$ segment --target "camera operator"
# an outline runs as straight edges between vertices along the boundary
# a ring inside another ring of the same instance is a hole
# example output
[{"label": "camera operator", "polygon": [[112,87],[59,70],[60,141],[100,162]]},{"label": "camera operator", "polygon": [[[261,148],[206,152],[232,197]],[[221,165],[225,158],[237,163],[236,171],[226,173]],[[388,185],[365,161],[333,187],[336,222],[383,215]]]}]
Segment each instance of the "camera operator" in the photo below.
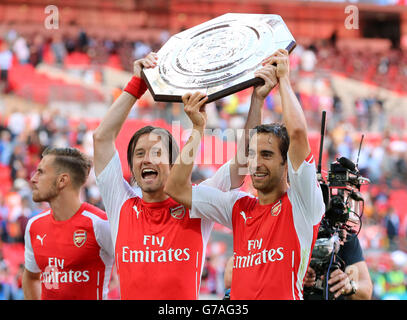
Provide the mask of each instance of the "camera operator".
[{"label": "camera operator", "polygon": [[[328,284],[329,286],[329,291],[333,294],[335,299],[340,300],[346,299],[353,300],[371,300],[372,292],[373,287],[368,268],[363,256],[363,252],[357,236],[349,234],[345,229],[343,229],[345,242],[341,242],[341,245],[337,255],[346,264],[345,272],[338,268],[330,273]],[[310,267],[309,267],[304,279],[304,300],[325,300],[322,292],[307,290],[316,284],[316,272]]]}]

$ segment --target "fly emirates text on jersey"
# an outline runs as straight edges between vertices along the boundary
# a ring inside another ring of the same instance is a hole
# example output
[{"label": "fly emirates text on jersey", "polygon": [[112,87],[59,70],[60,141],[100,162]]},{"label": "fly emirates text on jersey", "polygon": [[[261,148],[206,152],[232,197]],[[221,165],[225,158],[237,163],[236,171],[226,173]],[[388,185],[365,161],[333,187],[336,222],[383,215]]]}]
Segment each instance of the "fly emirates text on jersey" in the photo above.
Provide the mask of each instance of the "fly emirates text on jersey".
[{"label": "fly emirates text on jersey", "polygon": [[145,250],[134,250],[127,246],[122,246],[121,251],[122,262],[129,263],[167,262],[178,261],[188,261],[190,258],[190,248],[186,248],[182,249],[178,248],[173,248],[154,250],[150,249],[150,246],[155,246],[163,249],[165,238],[164,236],[160,237],[152,235],[144,235],[143,244],[145,246]]},{"label": "fly emirates text on jersey", "polygon": [[284,258],[283,247],[279,247],[276,249],[263,249],[262,251],[251,254],[251,250],[257,250],[255,251],[261,250],[263,242],[263,238],[259,238],[261,239],[248,240],[248,255],[239,255],[234,251],[234,268],[245,268],[255,266],[253,265],[265,264],[269,262],[273,262],[282,260]]},{"label": "fly emirates text on jersey", "polygon": [[81,270],[83,271],[75,270],[64,270],[65,260],[54,257],[48,257],[48,264],[44,271],[41,274],[40,278],[43,283],[47,289],[59,289],[59,283],[73,283],[88,282],[90,278],[88,270]]}]

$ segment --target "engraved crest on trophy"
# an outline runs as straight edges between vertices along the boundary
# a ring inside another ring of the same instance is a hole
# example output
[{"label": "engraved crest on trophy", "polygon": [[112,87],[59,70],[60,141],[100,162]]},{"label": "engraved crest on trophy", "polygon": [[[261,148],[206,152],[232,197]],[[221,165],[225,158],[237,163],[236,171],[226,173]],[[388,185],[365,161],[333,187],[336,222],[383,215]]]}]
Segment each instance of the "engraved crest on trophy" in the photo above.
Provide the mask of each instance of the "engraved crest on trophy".
[{"label": "engraved crest on trophy", "polygon": [[254,77],[254,72],[262,67],[261,62],[280,48],[286,49],[289,53],[294,49],[296,42],[281,17],[273,14],[242,14],[228,13],[172,36],[157,53],[158,57],[158,66],[151,69],[143,69],[142,74],[155,101],[182,102],[182,97],[185,93],[198,91],[206,93],[210,102],[260,83],[262,79]]}]

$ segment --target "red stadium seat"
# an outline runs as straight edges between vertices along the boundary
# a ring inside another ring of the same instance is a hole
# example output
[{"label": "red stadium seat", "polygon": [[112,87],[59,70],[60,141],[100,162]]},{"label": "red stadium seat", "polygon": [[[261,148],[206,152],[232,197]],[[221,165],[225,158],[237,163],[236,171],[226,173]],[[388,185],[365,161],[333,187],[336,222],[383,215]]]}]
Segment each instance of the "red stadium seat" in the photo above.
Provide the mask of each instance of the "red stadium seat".
[{"label": "red stadium seat", "polygon": [[18,270],[20,264],[24,264],[24,244],[20,243],[2,243],[2,248],[4,259],[9,263],[10,271],[13,276],[15,276]]},{"label": "red stadium seat", "polygon": [[90,60],[87,54],[82,53],[78,52],[73,52],[65,57],[64,63],[66,67],[75,66],[86,65],[90,65]]},{"label": "red stadium seat", "polygon": [[11,172],[10,168],[8,166],[1,164],[0,165],[0,191],[3,195],[10,190],[12,186],[12,182],[10,174]]},{"label": "red stadium seat", "polygon": [[389,199],[390,204],[395,210],[398,214],[400,218],[402,221],[406,218],[407,210],[406,204],[407,194],[407,190],[401,189],[399,190],[393,190],[390,194],[390,201]]}]

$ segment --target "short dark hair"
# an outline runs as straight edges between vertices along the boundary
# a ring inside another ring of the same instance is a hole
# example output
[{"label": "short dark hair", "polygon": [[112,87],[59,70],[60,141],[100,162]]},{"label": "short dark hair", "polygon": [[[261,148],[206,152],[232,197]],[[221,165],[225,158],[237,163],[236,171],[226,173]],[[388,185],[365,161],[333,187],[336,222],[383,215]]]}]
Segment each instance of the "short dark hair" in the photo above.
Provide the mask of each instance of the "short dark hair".
[{"label": "short dark hair", "polygon": [[55,156],[54,163],[56,167],[57,172],[67,171],[72,177],[72,182],[75,187],[79,188],[84,185],[89,175],[90,170],[92,166],[92,161],[82,152],[75,148],[58,148],[48,147],[43,151],[42,156],[51,155]]},{"label": "short dark hair", "polygon": [[274,123],[270,124],[262,124],[257,126],[251,130],[250,131],[250,140],[254,134],[266,133],[270,133],[272,134],[279,139],[279,148],[281,155],[283,159],[284,164],[287,160],[287,155],[289,147],[290,141],[286,127],[283,124],[279,123]]},{"label": "short dark hair", "polygon": [[141,136],[145,134],[153,133],[159,135],[164,145],[167,149],[169,156],[169,163],[171,167],[177,158],[179,153],[179,147],[171,133],[167,130],[159,127],[149,126],[145,126],[134,133],[128,145],[127,152],[127,159],[130,170],[133,176],[133,161],[134,151],[138,141]]}]

